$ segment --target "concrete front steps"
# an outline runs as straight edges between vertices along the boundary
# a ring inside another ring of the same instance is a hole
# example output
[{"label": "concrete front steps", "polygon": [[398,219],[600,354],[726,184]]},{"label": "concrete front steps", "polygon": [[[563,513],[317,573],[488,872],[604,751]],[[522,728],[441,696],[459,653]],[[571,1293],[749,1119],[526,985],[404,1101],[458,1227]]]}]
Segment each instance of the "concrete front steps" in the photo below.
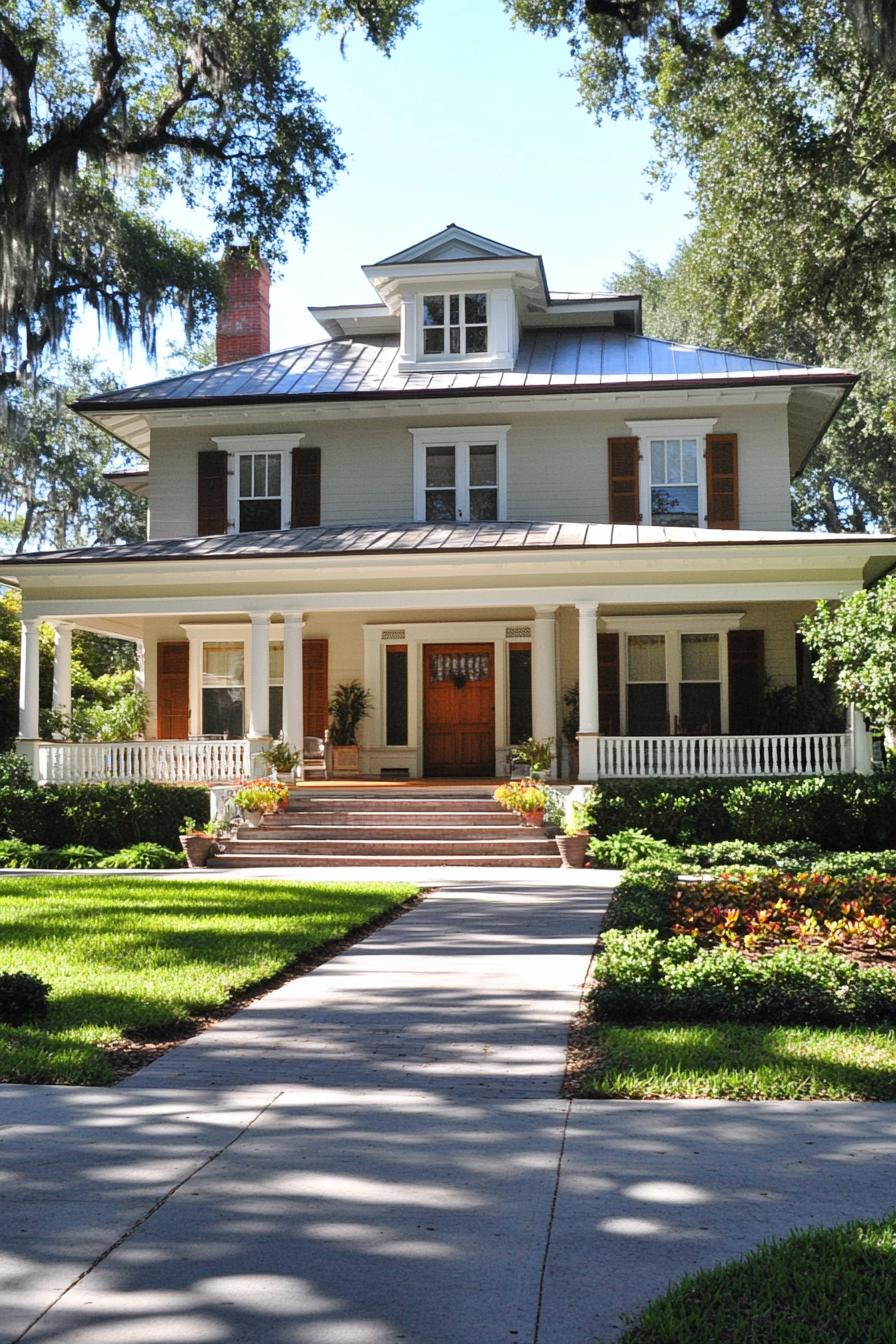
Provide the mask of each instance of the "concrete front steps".
[{"label": "concrete front steps", "polygon": [[208,867],[307,866],[377,866],[560,867],[556,844],[539,829],[521,824],[518,818],[493,801],[491,789],[430,789],[411,791],[405,785],[399,789],[293,791],[286,810],[265,819],[259,828],[241,827],[234,839],[224,842],[222,851],[210,859]]}]

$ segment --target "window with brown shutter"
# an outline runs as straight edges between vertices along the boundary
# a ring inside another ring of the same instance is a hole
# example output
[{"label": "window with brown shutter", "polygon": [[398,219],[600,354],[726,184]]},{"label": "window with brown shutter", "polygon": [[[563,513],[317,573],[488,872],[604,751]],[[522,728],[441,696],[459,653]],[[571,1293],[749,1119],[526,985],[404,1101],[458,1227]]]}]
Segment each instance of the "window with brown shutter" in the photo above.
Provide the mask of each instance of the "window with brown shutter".
[{"label": "window with brown shutter", "polygon": [[640,521],[639,459],[639,440],[635,437],[613,437],[608,440],[609,482],[609,519],[611,523],[636,524]]},{"label": "window with brown shutter", "polygon": [[292,448],[292,477],[291,526],[295,528],[319,526],[321,513],[321,451],[319,447],[301,447]]},{"label": "window with brown shutter", "polygon": [[227,491],[229,455],[225,452],[217,450],[199,451],[198,458],[198,502],[197,535],[202,536],[224,534],[228,529],[227,504]]},{"label": "window with brown shutter", "polygon": [[764,630],[731,630],[728,637],[729,677],[729,729],[731,733],[753,734],[760,732],[765,688]]},{"label": "window with brown shutter", "polygon": [[739,526],[738,480],[738,455],[737,436],[733,434],[708,434],[706,438],[707,520],[708,528],[736,530]]}]

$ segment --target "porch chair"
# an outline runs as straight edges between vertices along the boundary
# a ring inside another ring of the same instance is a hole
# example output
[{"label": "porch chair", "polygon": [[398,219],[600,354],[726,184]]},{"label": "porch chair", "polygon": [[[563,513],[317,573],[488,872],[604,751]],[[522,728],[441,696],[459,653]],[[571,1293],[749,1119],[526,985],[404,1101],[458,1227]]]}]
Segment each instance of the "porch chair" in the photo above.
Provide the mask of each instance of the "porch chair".
[{"label": "porch chair", "polygon": [[328,774],[325,743],[323,739],[313,736],[304,736],[303,741],[303,756],[302,777],[306,778],[309,773],[319,774],[326,779]]}]

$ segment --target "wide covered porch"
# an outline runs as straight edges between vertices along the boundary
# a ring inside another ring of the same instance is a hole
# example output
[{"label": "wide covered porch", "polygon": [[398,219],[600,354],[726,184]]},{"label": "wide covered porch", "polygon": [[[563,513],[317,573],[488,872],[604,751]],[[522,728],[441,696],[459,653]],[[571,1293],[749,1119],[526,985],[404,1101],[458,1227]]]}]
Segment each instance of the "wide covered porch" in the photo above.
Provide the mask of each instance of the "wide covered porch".
[{"label": "wide covered porch", "polygon": [[[268,534],[112,548],[15,560],[23,597],[20,749],[42,781],[153,779],[165,783],[226,782],[263,772],[260,754],[278,735],[295,747],[326,734],[328,700],[339,685],[357,678],[370,693],[371,712],[359,731],[362,779],[489,779],[507,774],[512,746],[530,736],[553,740],[552,776],[585,781],[625,778],[828,774],[871,769],[870,738],[855,713],[821,731],[763,730],[766,691],[797,684],[808,675],[798,638],[798,622],[819,598],[837,599],[889,564],[889,539],[802,537],[798,534],[671,534],[673,529],[577,527],[578,544],[560,544],[562,525],[508,524],[490,528],[401,528],[392,547],[376,529],[297,529],[271,546]],[[78,627],[136,642],[151,713],[143,741],[93,743],[40,740],[38,642],[42,622],[57,631],[53,704],[69,706],[71,634]],[[322,549],[334,531],[363,552],[331,553]]]}]

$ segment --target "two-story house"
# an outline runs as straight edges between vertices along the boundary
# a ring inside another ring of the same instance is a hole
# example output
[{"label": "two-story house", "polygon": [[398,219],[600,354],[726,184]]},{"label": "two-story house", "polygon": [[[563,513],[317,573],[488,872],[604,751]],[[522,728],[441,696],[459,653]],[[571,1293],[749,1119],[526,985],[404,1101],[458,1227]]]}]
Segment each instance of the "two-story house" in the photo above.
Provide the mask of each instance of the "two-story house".
[{"label": "two-story house", "polygon": [[[370,303],[311,309],[326,334],[316,345],[268,352],[268,274],[232,257],[229,296],[218,327],[218,366],[80,401],[75,409],[145,456],[147,469],[118,480],[148,495],[150,523],[146,543],[15,556],[0,561],[0,578],[23,589],[21,745],[41,777],[231,778],[250,770],[253,750],[281,732],[292,745],[326,730],[328,697],[335,685],[356,677],[372,692],[373,714],[363,725],[362,770],[369,777],[488,777],[505,772],[509,745],[531,734],[559,742],[563,694],[579,687],[578,776],[800,773],[868,768],[868,735],[854,714],[840,734],[761,734],[763,690],[799,677],[797,623],[819,598],[837,598],[875,580],[896,561],[896,538],[792,531],[789,486],[855,381],[852,373],[678,345],[643,335],[638,295],[552,293],[541,258],[452,226],[363,270],[376,296]],[[70,632],[79,627],[138,641],[152,714],[146,742],[120,747],[38,741],[38,627],[51,621],[57,630],[56,703],[68,705]]]}]

